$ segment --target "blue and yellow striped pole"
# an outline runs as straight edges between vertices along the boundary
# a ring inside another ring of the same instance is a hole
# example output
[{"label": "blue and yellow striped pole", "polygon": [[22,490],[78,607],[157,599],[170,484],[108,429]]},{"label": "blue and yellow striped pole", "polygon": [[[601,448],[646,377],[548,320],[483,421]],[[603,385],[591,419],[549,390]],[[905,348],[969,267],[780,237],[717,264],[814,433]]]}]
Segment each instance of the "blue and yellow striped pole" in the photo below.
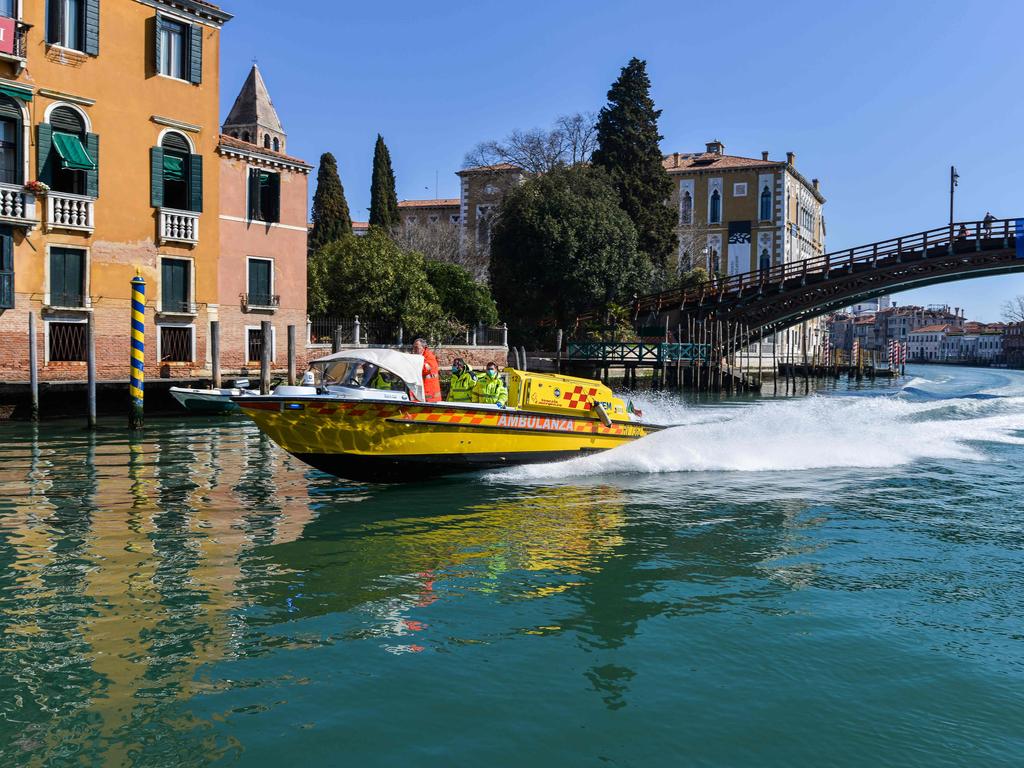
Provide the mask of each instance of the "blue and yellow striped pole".
[{"label": "blue and yellow striped pole", "polygon": [[145,292],[146,284],[144,278],[138,273],[131,280],[132,299],[131,304],[131,337],[130,404],[129,423],[130,429],[141,429],[143,425],[145,340]]}]

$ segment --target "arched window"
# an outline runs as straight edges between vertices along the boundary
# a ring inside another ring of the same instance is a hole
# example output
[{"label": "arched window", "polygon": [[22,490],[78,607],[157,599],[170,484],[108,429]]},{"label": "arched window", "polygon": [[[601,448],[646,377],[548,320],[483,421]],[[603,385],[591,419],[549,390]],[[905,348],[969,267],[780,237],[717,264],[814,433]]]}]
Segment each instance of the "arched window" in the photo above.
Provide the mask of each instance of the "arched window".
[{"label": "arched window", "polygon": [[86,126],[81,114],[69,106],[57,106],[50,112],[49,121],[52,133],[53,154],[47,168],[41,170],[40,176],[50,184],[55,191],[77,194],[86,194],[86,173],[94,167],[94,159],[90,157],[85,148],[86,140]]},{"label": "arched window", "polygon": [[251,143],[250,133],[247,131],[243,131],[242,136],[242,140],[248,143]]},{"label": "arched window", "polygon": [[692,224],[692,197],[689,191],[687,190],[683,192],[683,196],[681,202],[681,211],[680,215],[682,224]]},{"label": "arched window", "polygon": [[174,132],[169,132],[164,135],[161,145],[163,152],[163,206],[180,210],[190,210],[190,205],[189,185],[191,156],[191,148],[186,138],[181,134]]},{"label": "arched window", "polygon": [[271,148],[271,142],[269,134],[265,134],[264,137],[264,148],[269,149]]},{"label": "arched window", "polygon": [[22,136],[23,114],[19,105],[12,99],[6,96],[0,96],[0,181],[13,184],[23,183],[22,158]]},{"label": "arched window", "polygon": [[709,203],[709,223],[721,223],[721,195],[717,189],[712,192]]},{"label": "arched window", "polygon": [[771,194],[768,185],[765,185],[760,196],[760,214],[759,218],[762,220],[772,220],[771,209]]},{"label": "arched window", "polygon": [[272,142],[274,151],[280,151],[280,143],[278,138],[274,137]]}]

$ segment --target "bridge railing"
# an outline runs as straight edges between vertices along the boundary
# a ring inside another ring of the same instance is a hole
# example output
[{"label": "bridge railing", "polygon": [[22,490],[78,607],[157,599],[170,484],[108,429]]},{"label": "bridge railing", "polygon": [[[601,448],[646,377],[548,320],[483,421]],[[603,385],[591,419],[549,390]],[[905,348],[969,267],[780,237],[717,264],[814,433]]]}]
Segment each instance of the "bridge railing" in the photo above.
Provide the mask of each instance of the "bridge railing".
[{"label": "bridge railing", "polygon": [[742,293],[749,289],[763,289],[784,285],[787,280],[853,269],[856,265],[873,264],[896,257],[897,261],[913,254],[924,255],[935,249],[946,249],[946,253],[975,250],[980,250],[983,243],[993,240],[1002,240],[1005,248],[1015,236],[1017,219],[997,219],[988,221],[966,221],[904,236],[880,241],[760,270],[732,275],[725,278],[712,278],[702,284],[682,290],[669,291],[639,298],[634,305],[636,313],[658,311],[674,306],[679,307],[691,302],[716,301],[729,295]]},{"label": "bridge railing", "polygon": [[707,361],[711,358],[711,344],[681,343],[603,342],[569,342],[567,349],[567,359],[572,360],[622,364],[653,365],[668,362]]}]

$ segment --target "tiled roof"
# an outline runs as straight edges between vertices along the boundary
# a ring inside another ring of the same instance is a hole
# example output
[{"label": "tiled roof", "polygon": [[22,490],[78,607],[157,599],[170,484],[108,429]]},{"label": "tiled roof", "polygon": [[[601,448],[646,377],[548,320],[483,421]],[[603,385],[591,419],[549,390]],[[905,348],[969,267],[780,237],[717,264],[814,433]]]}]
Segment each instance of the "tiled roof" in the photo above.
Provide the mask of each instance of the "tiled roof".
[{"label": "tiled roof", "polygon": [[459,198],[450,198],[448,199],[403,200],[398,202],[398,208],[429,208],[452,207],[457,207],[461,204]]},{"label": "tiled roof", "polygon": [[912,334],[925,333],[934,333],[947,332],[951,330],[951,326],[947,324],[936,324],[921,327],[911,332]]},{"label": "tiled roof", "polygon": [[476,173],[511,171],[521,171],[522,169],[515,165],[510,163],[500,163],[498,164],[472,167],[460,170],[457,175]]},{"label": "tiled roof", "polygon": [[245,151],[251,153],[265,156],[269,159],[274,159],[286,162],[308,166],[304,160],[287,155],[281,152],[277,152],[252,143],[241,140],[222,133],[219,137],[219,145],[226,147]]},{"label": "tiled roof", "polygon": [[773,168],[785,165],[785,162],[749,158],[708,152],[700,153],[674,153],[663,157],[663,165],[668,172],[679,171],[713,169]]},{"label": "tiled roof", "polygon": [[352,221],[352,227],[353,231],[363,231],[368,230],[369,226],[369,222],[364,222]]}]

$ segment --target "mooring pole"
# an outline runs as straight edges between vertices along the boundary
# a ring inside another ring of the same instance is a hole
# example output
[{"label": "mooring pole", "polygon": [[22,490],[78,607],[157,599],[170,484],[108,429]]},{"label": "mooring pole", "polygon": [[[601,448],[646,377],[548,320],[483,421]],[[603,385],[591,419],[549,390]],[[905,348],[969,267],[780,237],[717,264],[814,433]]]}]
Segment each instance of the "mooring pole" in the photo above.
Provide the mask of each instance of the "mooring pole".
[{"label": "mooring pole", "polygon": [[272,333],[271,322],[264,319],[261,323],[261,341],[260,364],[260,391],[262,395],[267,395],[270,391],[270,375],[271,355]]},{"label": "mooring pole", "polygon": [[94,317],[91,312],[87,317],[86,327],[87,337],[86,353],[87,371],[87,428],[93,431],[96,427],[97,406],[96,397],[96,370],[95,347],[95,326]]},{"label": "mooring pole", "polygon": [[296,384],[296,325],[287,325],[287,332],[288,358],[288,384],[292,386]]},{"label": "mooring pole", "polygon": [[31,402],[31,419],[36,422],[39,417],[39,392],[36,324],[35,311],[30,309],[28,320],[29,348],[29,367]]},{"label": "mooring pole", "polygon": [[210,322],[210,341],[212,380],[211,384],[214,389],[219,389],[221,385],[220,354],[219,321],[215,320]]},{"label": "mooring pole", "polygon": [[144,374],[145,352],[145,280],[138,271],[131,281],[132,298],[131,303],[131,348],[129,428],[135,430],[142,429],[144,422]]}]

